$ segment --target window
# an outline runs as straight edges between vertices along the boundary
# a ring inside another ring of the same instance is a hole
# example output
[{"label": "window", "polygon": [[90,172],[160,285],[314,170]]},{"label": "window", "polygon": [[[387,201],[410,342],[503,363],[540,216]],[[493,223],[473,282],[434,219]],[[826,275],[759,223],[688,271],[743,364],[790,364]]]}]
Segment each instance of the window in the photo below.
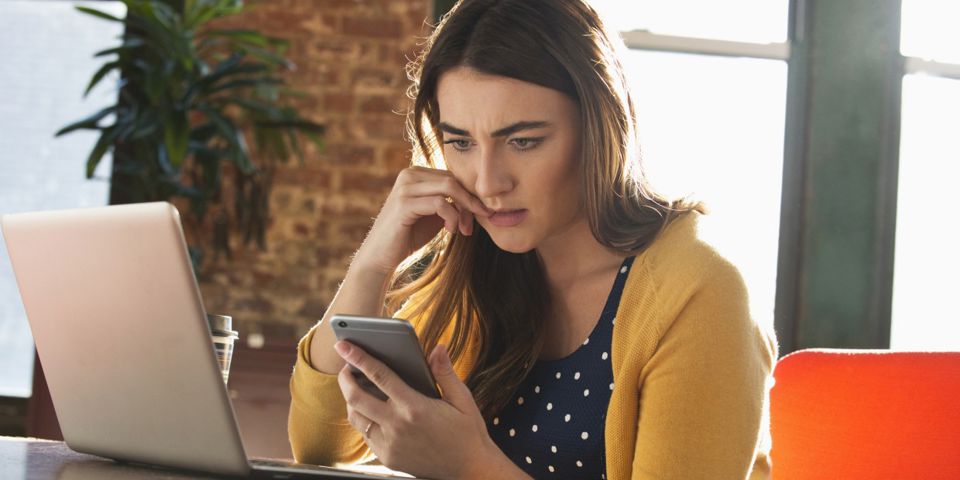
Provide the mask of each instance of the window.
[{"label": "window", "polygon": [[740,0],[719,3],[702,0],[649,0],[629,2],[594,0],[593,4],[608,20],[612,18],[630,50],[625,63],[636,100],[644,164],[654,187],[671,196],[688,196],[705,202],[710,211],[703,231],[741,270],[749,289],[753,314],[759,323],[772,327],[776,286],[786,100],[788,1]]},{"label": "window", "polygon": [[[97,137],[94,132],[78,132],[56,139],[52,136],[60,127],[88,115],[112,102],[116,95],[115,82],[105,81],[83,101],[82,94],[90,78],[104,60],[92,58],[95,51],[110,47],[122,33],[121,25],[93,18],[76,11],[74,4],[90,6],[122,16],[126,12],[121,2],[85,2],[14,0],[0,0],[0,49],[5,67],[0,79],[0,88],[5,94],[0,106],[0,166],[0,213],[105,205],[108,199],[110,162],[107,158],[96,171],[97,181],[85,180],[85,160]],[[0,241],[0,396],[28,397],[31,393],[34,351],[32,339],[4,242]]]},{"label": "window", "polygon": [[956,202],[954,191],[960,175],[960,143],[957,139],[960,132],[960,33],[955,24],[960,12],[960,4],[931,0],[904,0],[902,6],[901,51],[906,57],[906,74],[903,79],[901,136],[891,333],[891,349],[960,349],[960,317],[952,299],[960,285],[956,278],[960,265],[960,252],[956,247],[960,232],[957,221],[953,218]]}]

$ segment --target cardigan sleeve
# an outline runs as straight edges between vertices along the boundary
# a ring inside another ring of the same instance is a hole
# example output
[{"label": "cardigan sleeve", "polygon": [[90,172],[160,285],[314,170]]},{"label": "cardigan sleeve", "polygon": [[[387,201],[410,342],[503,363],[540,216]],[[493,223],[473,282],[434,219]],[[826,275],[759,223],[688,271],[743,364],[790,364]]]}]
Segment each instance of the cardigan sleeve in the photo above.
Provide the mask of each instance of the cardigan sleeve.
[{"label": "cardigan sleeve", "polygon": [[[363,437],[347,420],[346,404],[339,387],[337,376],[317,371],[310,363],[310,346],[317,328],[327,328],[317,324],[298,342],[297,357],[290,383],[291,402],[288,420],[288,437],[294,458],[297,462],[322,465],[351,464],[366,463],[376,459],[364,441]],[[406,314],[415,307],[415,302],[411,299],[393,317],[407,318]],[[416,325],[415,319],[407,319]]]},{"label": "cardigan sleeve", "polygon": [[314,369],[310,363],[310,345],[319,323],[313,327],[298,343],[297,358],[290,382],[291,402],[288,420],[288,436],[294,458],[297,462],[322,465],[333,465],[339,463],[361,463],[372,459],[372,453],[365,443],[361,434],[353,428],[347,419],[346,404],[340,391],[336,375],[327,374]]},{"label": "cardigan sleeve", "polygon": [[768,380],[776,359],[776,339],[751,319],[744,282],[736,268],[724,261],[710,264],[684,281],[694,285],[672,311],[661,317],[659,342],[648,363],[642,368],[640,376],[640,408],[632,472],[633,479],[746,479],[755,465],[766,465],[766,455],[757,451],[765,432],[764,413],[767,404]]}]

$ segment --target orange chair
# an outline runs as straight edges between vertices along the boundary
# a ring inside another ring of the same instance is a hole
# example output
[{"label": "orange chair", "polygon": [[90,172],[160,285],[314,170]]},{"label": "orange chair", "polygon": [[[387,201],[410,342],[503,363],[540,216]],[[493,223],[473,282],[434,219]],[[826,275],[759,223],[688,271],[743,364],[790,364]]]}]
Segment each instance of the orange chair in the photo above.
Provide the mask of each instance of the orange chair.
[{"label": "orange chair", "polygon": [[901,352],[878,350],[809,349],[796,352],[781,358],[775,369],[770,401],[772,475],[774,480],[825,479],[857,480],[862,479],[960,479],[960,352]]}]

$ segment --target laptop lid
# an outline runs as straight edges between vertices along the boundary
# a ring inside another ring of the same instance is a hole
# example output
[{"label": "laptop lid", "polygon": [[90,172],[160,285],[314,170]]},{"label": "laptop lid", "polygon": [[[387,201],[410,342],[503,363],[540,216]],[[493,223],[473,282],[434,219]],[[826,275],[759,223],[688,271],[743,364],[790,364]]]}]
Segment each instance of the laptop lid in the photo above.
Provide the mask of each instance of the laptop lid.
[{"label": "laptop lid", "polygon": [[225,474],[245,474],[250,471],[232,408],[215,357],[201,298],[189,259],[177,209],[167,202],[3,215],[0,224],[65,442],[76,451],[124,460]]}]

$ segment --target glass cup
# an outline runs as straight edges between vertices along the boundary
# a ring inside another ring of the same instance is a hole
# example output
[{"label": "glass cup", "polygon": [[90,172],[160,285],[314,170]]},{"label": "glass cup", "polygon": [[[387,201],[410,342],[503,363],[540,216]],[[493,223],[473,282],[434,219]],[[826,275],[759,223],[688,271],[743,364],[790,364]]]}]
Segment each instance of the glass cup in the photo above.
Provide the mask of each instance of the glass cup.
[{"label": "glass cup", "polygon": [[234,342],[239,338],[238,332],[232,329],[232,317],[223,315],[218,315],[208,314],[207,316],[217,357],[225,384],[227,384],[234,346]]}]

